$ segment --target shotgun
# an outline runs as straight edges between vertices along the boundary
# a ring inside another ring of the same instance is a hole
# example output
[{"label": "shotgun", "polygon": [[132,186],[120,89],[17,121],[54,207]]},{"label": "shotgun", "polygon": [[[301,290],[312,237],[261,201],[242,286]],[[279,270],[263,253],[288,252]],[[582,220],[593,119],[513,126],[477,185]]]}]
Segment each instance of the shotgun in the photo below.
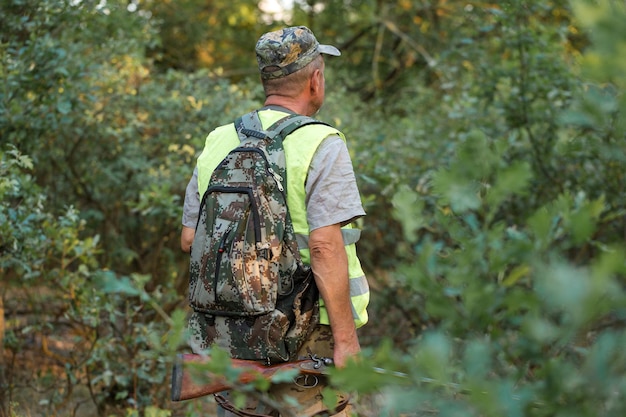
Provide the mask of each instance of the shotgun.
[{"label": "shotgun", "polygon": [[[333,363],[331,358],[320,358],[314,355],[291,362],[280,363],[268,366],[256,361],[237,359],[230,359],[230,367],[238,371],[235,383],[229,381],[225,376],[218,373],[213,373],[208,365],[211,361],[210,356],[188,353],[178,354],[173,366],[171,390],[171,401],[182,401],[212,394],[233,388],[233,384],[247,384],[259,379],[271,379],[277,372],[287,370],[296,370],[299,375],[320,375],[328,373],[327,368]],[[203,381],[198,380],[202,377]]]}]

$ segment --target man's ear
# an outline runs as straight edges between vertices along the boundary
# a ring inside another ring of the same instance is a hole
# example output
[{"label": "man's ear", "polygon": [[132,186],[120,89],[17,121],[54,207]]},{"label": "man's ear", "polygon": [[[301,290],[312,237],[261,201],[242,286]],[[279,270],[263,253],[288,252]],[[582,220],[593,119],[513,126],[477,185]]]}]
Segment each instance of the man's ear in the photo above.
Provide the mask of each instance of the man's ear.
[{"label": "man's ear", "polygon": [[315,94],[318,93],[322,85],[323,80],[321,70],[317,69],[312,73],[310,81],[310,90],[311,94]]}]

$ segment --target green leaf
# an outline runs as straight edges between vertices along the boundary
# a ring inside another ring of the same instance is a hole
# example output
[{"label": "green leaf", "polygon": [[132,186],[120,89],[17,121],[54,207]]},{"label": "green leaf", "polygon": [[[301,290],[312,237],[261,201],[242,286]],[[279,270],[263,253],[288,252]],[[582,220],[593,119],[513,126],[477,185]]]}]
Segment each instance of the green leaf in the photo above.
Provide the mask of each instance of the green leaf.
[{"label": "green leaf", "polygon": [[591,294],[591,282],[589,274],[584,270],[562,262],[557,262],[539,270],[536,282],[536,288],[546,306],[553,312],[562,312],[566,313],[566,320],[573,325],[578,325],[592,313],[587,307],[596,308],[593,306],[589,306],[587,302]]},{"label": "green leaf", "polygon": [[521,279],[527,276],[531,270],[530,266],[523,264],[524,265],[519,265],[512,269],[511,271],[503,281],[503,285],[508,287],[514,285]]},{"label": "green leaf", "polygon": [[293,382],[294,378],[300,373],[297,369],[289,369],[287,370],[281,370],[275,373],[271,378],[271,382],[276,384],[281,383],[288,383]]},{"label": "green leaf", "polygon": [[96,281],[96,283],[101,290],[106,293],[121,294],[132,296],[140,295],[140,291],[135,288],[133,284],[127,276],[117,277],[113,271],[105,271],[100,273]]},{"label": "green leaf", "polygon": [[463,213],[470,210],[478,209],[481,205],[481,200],[479,194],[479,184],[466,178],[459,178],[455,173],[448,171],[438,171],[433,178],[433,191],[441,196],[442,203],[449,204],[455,213]]},{"label": "green leaf", "polygon": [[604,197],[591,201],[586,201],[575,211],[571,215],[569,221],[574,243],[579,244],[584,242],[591,238],[596,229],[597,222],[605,207]]},{"label": "green leaf", "polygon": [[392,215],[402,226],[405,240],[413,243],[416,239],[416,233],[424,224],[423,212],[424,208],[424,202],[419,198],[419,194],[408,187],[408,185],[403,184],[394,195],[392,199],[393,210]]},{"label": "green leaf", "polygon": [[537,241],[542,247],[546,247],[551,240],[553,224],[559,219],[554,216],[548,208],[542,207],[535,212],[528,220],[528,225],[534,234]]},{"label": "green leaf", "polygon": [[495,182],[487,192],[486,201],[493,206],[500,206],[508,196],[524,194],[533,175],[532,170],[528,162],[524,161],[520,161],[512,164],[508,167],[497,172]]},{"label": "green leaf", "polygon": [[72,105],[70,101],[66,100],[59,100],[57,103],[57,108],[58,112],[65,115],[70,113],[72,109]]},{"label": "green leaf", "polygon": [[491,369],[491,353],[490,345],[484,341],[477,341],[475,340],[470,342],[468,346],[465,348],[464,357],[464,365],[470,378],[481,379],[486,377],[489,369]]},{"label": "green leaf", "polygon": [[437,331],[427,333],[417,349],[416,363],[427,372],[428,376],[440,381],[447,381],[449,377],[448,373],[452,347],[448,338],[442,332]]}]

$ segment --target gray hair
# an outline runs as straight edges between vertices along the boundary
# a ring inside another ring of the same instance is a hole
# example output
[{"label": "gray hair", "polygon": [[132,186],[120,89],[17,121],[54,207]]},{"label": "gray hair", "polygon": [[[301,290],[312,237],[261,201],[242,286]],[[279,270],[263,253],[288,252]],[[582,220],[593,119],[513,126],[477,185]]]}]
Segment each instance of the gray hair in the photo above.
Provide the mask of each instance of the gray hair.
[{"label": "gray hair", "polygon": [[322,70],[324,67],[324,60],[321,54],[320,54],[310,63],[298,71],[280,78],[262,80],[263,87],[266,97],[270,95],[277,94],[285,96],[294,97],[301,93],[307,82],[312,75],[317,69]]}]

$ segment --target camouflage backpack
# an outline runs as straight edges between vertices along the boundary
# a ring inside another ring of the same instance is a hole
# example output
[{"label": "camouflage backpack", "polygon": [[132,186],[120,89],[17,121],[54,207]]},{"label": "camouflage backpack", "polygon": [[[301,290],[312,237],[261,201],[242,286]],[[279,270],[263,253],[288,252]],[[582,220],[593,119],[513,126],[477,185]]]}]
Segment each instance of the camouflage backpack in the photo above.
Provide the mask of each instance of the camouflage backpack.
[{"label": "camouflage backpack", "polygon": [[256,110],[236,120],[235,126],[241,142],[239,146],[231,151],[213,172],[207,189],[202,198],[199,217],[192,245],[190,267],[190,303],[195,312],[204,315],[206,325],[201,335],[207,345],[216,345],[229,351],[233,358],[263,361],[269,363],[292,360],[303,343],[319,320],[319,295],[310,267],[304,265],[301,259],[286,201],[286,167],[283,139],[295,130],[308,124],[321,122],[305,116],[289,115],[263,131]]}]

